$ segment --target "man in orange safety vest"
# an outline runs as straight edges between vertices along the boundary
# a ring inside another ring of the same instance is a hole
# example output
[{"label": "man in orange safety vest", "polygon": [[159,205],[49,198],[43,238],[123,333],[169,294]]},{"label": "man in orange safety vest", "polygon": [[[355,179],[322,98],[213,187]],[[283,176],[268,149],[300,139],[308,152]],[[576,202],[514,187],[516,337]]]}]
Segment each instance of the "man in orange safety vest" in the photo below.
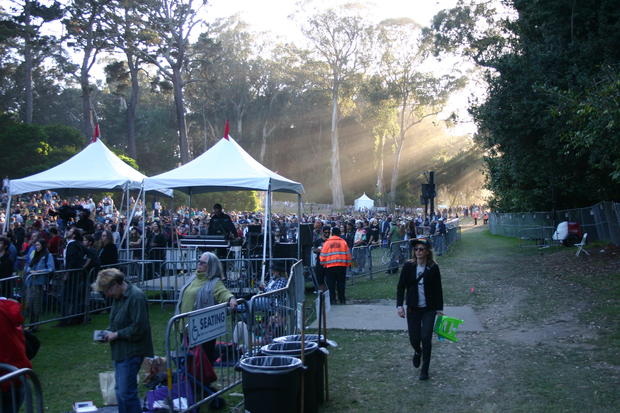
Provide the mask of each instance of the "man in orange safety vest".
[{"label": "man in orange safety vest", "polygon": [[320,263],[326,270],[325,276],[328,289],[330,293],[330,300],[331,304],[336,304],[336,292],[340,304],[346,304],[345,292],[346,276],[347,267],[351,266],[352,257],[348,246],[345,240],[340,237],[341,233],[339,227],[334,227],[331,231],[331,235],[323,244],[320,255]]}]

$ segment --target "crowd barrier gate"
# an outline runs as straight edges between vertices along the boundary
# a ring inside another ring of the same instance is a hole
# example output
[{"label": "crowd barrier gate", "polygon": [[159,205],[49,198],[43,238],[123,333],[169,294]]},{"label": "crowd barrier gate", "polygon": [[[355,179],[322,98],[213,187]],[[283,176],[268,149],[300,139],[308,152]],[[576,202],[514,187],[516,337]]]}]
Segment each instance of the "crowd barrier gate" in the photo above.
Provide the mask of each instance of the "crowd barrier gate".
[{"label": "crowd barrier gate", "polygon": [[[40,382],[33,370],[26,368],[19,369],[9,364],[0,363],[0,370],[7,372],[0,376],[0,386],[4,395],[8,395],[10,408],[12,412],[38,413],[44,413],[44,407],[42,391]],[[0,413],[3,407],[0,404]],[[18,405],[22,405],[18,410]]]}]

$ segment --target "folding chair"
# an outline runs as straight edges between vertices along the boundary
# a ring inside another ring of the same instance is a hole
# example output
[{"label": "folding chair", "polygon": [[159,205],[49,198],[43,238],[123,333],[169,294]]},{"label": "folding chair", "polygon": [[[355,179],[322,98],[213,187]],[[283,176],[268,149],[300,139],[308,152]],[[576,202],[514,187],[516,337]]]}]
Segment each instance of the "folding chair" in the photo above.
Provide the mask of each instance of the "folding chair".
[{"label": "folding chair", "polygon": [[576,256],[580,256],[579,255],[582,251],[588,255],[590,255],[590,253],[586,250],[584,248],[585,244],[586,246],[586,241],[588,233],[584,233],[582,238],[581,242],[573,245],[579,248],[578,249],[576,253]]}]

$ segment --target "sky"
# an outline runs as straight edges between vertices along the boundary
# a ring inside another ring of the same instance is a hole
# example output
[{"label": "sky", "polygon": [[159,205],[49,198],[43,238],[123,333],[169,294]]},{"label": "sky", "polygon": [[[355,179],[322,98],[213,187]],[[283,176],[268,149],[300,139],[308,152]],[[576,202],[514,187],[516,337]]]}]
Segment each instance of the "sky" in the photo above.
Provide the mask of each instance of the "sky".
[{"label": "sky", "polygon": [[[298,31],[296,25],[287,17],[295,11],[297,2],[293,0],[210,0],[206,10],[207,19],[211,18],[224,17],[239,13],[245,21],[260,31],[271,31],[287,36]],[[428,25],[436,12],[442,9],[452,7],[456,4],[457,0],[382,0],[376,1],[363,0],[355,2],[368,8],[370,17],[379,21],[387,18],[398,17],[409,17],[421,24]],[[303,1],[304,5],[309,6],[316,4],[317,6],[334,5],[337,1],[316,1]]]}]

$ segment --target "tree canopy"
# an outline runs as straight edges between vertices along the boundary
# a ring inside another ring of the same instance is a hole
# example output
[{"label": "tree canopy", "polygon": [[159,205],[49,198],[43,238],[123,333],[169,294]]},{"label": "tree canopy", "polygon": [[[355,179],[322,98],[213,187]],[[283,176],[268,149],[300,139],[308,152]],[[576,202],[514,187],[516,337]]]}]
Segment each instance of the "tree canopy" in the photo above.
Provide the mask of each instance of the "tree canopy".
[{"label": "tree canopy", "polygon": [[486,2],[460,2],[456,8],[442,12],[434,18],[433,31],[437,52],[458,51],[486,69],[487,97],[471,106],[471,110],[478,127],[477,141],[485,151],[488,171],[488,187],[493,193],[491,203],[497,210],[510,211],[547,210],[585,206],[603,200],[618,199],[620,192],[620,159],[618,125],[620,42],[620,11],[617,2],[609,0],[583,1],[536,1],[513,0],[504,2],[508,6],[503,14]]}]

